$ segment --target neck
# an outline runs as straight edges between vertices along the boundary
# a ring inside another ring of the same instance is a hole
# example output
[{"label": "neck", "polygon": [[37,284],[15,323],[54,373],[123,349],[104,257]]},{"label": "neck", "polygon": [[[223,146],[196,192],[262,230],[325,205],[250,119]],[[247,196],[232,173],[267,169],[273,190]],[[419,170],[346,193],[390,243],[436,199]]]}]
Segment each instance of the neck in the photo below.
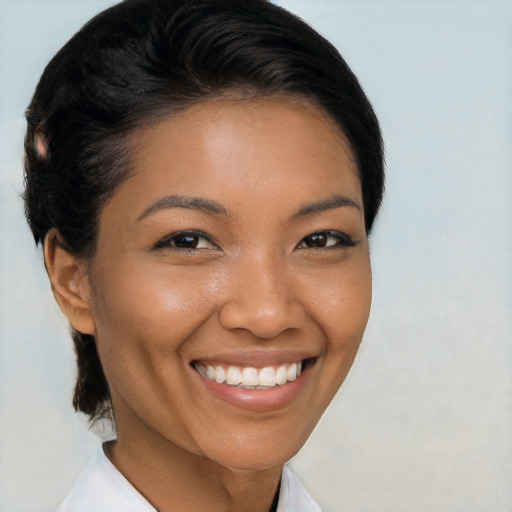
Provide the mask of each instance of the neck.
[{"label": "neck", "polygon": [[[161,436],[136,420],[127,422],[127,418],[116,418],[118,425],[118,437],[116,442],[108,443],[105,449],[106,454],[112,462],[128,480],[159,512],[193,512],[207,510],[211,512],[269,512],[273,507],[275,497],[279,490],[279,483],[282,471],[282,465],[260,470],[246,470],[227,467],[182,447]],[[130,425],[130,429],[124,429],[122,425]]]}]

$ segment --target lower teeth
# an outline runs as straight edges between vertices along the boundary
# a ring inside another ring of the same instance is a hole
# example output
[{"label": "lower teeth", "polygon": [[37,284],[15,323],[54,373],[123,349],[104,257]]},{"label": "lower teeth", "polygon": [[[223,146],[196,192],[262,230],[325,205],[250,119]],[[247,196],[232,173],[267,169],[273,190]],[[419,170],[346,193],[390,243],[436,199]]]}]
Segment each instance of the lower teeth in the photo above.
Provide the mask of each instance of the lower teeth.
[{"label": "lower teeth", "polygon": [[[245,389],[251,389],[264,390],[271,389],[278,386],[264,386],[262,385],[254,386],[239,384],[237,387]],[[229,385],[230,384],[224,383],[225,384]]]}]

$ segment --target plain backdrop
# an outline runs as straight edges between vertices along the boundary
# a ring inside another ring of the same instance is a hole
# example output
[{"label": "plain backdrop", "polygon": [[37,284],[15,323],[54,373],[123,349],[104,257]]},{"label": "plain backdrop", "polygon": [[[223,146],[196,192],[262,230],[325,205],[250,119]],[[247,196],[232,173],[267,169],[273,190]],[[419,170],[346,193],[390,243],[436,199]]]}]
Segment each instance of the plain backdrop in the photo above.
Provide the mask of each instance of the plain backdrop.
[{"label": "plain backdrop", "polygon": [[[373,312],[360,353],[344,386],[292,466],[326,512],[503,512],[512,510],[512,100],[512,3],[508,1],[282,0],[278,2],[307,20],[338,47],[364,86],[381,120],[387,149],[387,191],[383,209],[371,239],[374,280]],[[87,430],[86,421],[72,411],[71,400],[75,368],[67,326],[53,300],[39,251],[35,248],[24,219],[21,198],[24,112],[43,68],[58,49],[92,15],[115,2],[103,0],[0,0],[0,509],[5,512],[49,512],[54,510],[82,469],[99,439]]]}]

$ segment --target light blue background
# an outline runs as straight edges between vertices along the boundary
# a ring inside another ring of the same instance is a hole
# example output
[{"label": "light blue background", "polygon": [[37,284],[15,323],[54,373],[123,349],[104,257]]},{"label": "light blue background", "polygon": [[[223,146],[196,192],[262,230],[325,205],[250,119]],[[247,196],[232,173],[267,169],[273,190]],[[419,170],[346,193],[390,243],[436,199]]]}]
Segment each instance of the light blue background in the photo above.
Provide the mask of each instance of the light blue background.
[{"label": "light blue background", "polygon": [[[379,114],[387,146],[388,179],[385,205],[372,238],[374,278],[374,306],[365,340],[349,378],[303,451],[292,464],[326,512],[503,512],[512,510],[512,38],[512,2],[504,1],[283,0],[278,2],[306,19],[335,43],[360,79]],[[0,0],[0,510],[7,512],[46,512],[54,509],[80,471],[98,440],[70,407],[75,363],[66,324],[52,298],[39,251],[35,250],[23,218],[21,157],[24,128],[23,114],[43,68],[60,46],[93,14],[115,2],[110,1],[44,0]]]}]

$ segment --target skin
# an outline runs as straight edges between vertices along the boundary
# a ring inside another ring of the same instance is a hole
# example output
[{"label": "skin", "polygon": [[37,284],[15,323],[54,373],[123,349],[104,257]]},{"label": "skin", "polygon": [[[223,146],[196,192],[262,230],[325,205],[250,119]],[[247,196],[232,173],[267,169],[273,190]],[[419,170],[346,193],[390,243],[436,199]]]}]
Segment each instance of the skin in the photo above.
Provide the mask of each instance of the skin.
[{"label": "skin", "polygon": [[[56,298],[75,329],[94,335],[112,396],[118,434],[118,441],[108,447],[107,454],[129,481],[160,511],[200,510],[258,512],[269,510],[285,463],[301,448],[345,378],[357,352],[369,314],[371,299],[371,275],[360,182],[348,141],[321,110],[303,101],[274,98],[260,99],[218,100],[196,106],[137,133],[132,149],[134,172],[101,211],[96,255],[90,262],[75,259],[56,244],[45,244],[46,260]],[[278,363],[295,358],[310,360],[301,378],[301,385],[286,402],[257,411],[242,408],[213,394],[194,368],[193,361],[225,361],[234,354],[250,362],[252,357],[270,358]],[[200,231],[208,236],[191,239],[196,248],[177,248],[175,233]],[[319,248],[308,236],[324,232]]]}]

